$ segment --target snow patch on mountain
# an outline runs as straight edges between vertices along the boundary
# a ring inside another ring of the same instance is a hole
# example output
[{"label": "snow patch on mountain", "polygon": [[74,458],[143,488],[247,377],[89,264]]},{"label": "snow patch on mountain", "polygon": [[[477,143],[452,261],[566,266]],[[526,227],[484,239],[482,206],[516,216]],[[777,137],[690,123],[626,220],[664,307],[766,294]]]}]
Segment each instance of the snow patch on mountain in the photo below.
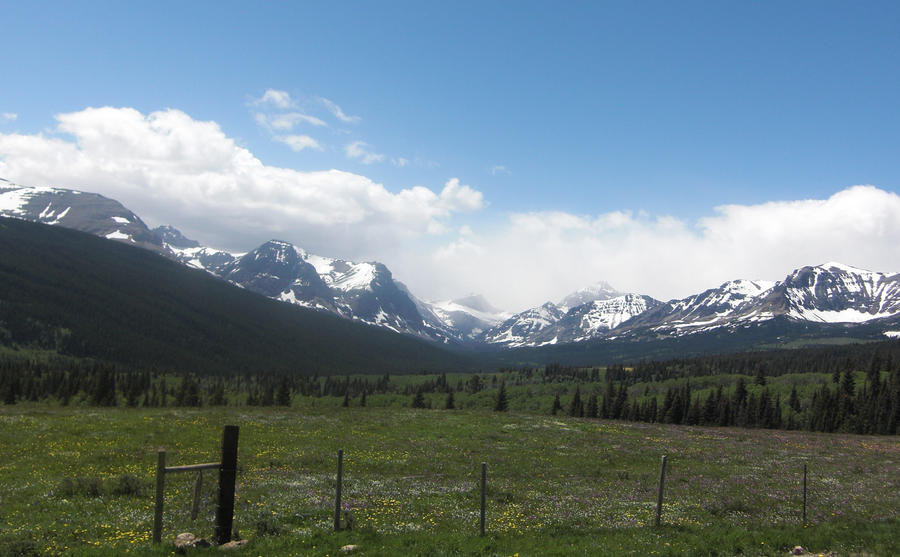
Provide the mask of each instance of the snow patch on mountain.
[{"label": "snow patch on mountain", "polygon": [[491,311],[480,310],[464,304],[457,300],[440,301],[430,302],[431,308],[441,317],[447,319],[451,319],[453,314],[460,313],[469,315],[479,320],[492,325],[499,324],[510,317],[510,313],[497,310]]},{"label": "snow patch on mountain", "polygon": [[8,190],[4,185],[4,189],[0,189],[0,211],[10,215],[25,215],[24,207],[34,194],[28,189],[13,186]]},{"label": "snow patch on mountain", "polygon": [[870,313],[861,311],[854,309],[846,309],[834,311],[801,308],[797,308],[789,311],[787,315],[794,318],[807,321],[814,321],[826,323],[860,323],[875,319],[892,316],[897,313]]},{"label": "snow patch on mountain", "polygon": [[607,331],[615,328],[637,315],[644,313],[648,308],[660,304],[651,298],[634,294],[627,294],[610,299],[594,301],[575,309],[573,314],[580,317],[580,330],[589,334],[601,331]]},{"label": "snow patch on mountain", "polygon": [[120,230],[115,231],[104,236],[104,237],[108,239],[115,240],[120,240],[134,242],[133,238],[129,235],[125,233]]}]

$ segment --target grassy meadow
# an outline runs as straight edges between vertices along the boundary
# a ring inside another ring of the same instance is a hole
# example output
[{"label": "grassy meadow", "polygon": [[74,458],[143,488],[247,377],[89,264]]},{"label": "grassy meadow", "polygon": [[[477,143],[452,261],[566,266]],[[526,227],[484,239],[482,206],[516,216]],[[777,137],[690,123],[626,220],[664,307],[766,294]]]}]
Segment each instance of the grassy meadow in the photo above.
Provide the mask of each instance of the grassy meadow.
[{"label": "grassy meadow", "polygon": [[[900,554],[900,439],[889,437],[640,424],[510,412],[331,406],[295,408],[103,409],[22,404],[0,408],[0,555],[170,555],[175,534],[186,531],[210,538],[213,530],[216,472],[206,474],[199,519],[189,519],[195,473],[167,475],[163,545],[150,544],[156,451],[165,447],[169,466],[218,460],[222,424],[240,425],[239,460],[235,529],[250,542],[234,555],[337,555],[342,545],[355,544],[359,555],[781,555],[797,544],[822,553],[881,555]],[[353,529],[332,532],[337,449],[344,449],[344,518]],[[660,457],[669,456],[662,528],[653,527]],[[488,463],[487,536],[478,536],[480,462]],[[808,526],[800,525],[802,464],[809,465]]]}]

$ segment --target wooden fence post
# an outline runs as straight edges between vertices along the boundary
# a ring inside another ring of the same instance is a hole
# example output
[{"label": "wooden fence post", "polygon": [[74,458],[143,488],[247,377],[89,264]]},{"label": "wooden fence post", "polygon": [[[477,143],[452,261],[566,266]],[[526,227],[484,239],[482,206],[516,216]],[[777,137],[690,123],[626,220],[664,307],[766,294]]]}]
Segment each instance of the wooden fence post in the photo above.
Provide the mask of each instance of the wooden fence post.
[{"label": "wooden fence post", "polygon": [[337,473],[334,518],[334,531],[339,531],[341,527],[341,510],[342,488],[342,467],[343,451],[338,449],[337,460]]},{"label": "wooden fence post", "polygon": [[480,535],[484,537],[485,533],[486,507],[486,462],[481,462],[481,484],[480,519]]},{"label": "wooden fence post", "polygon": [[192,505],[191,512],[191,520],[196,520],[199,512],[199,507],[201,495],[203,478],[203,471],[199,469],[197,478],[195,482],[194,488]]},{"label": "wooden fence post", "polygon": [[233,425],[225,425],[223,431],[222,452],[219,469],[219,486],[216,510],[214,541],[220,545],[227,543],[231,540],[234,512],[238,438],[239,428]]},{"label": "wooden fence post", "polygon": [[661,465],[656,512],[655,522],[655,526],[660,526],[663,500],[666,466],[667,457],[664,455],[661,459]]},{"label": "wooden fence post", "polygon": [[152,539],[152,543],[160,543],[161,541],[164,493],[166,454],[165,450],[158,450],[158,457],[156,481],[155,504],[154,522],[153,526]]},{"label": "wooden fence post", "polygon": [[805,526],[807,523],[807,465],[808,464],[804,463],[803,470],[803,476],[802,509],[802,524]]}]

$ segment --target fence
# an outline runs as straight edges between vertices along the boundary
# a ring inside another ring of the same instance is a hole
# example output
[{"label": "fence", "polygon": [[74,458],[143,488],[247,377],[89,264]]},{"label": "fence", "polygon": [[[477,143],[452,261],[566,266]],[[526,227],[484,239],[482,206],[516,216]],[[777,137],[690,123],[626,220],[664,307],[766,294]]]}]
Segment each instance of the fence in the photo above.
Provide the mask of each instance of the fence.
[{"label": "fence", "polygon": [[234,510],[234,497],[237,467],[237,450],[239,427],[226,424],[223,430],[221,457],[220,462],[166,467],[166,451],[158,450],[156,481],[154,523],[152,534],[152,543],[161,543],[164,507],[165,476],[170,473],[197,472],[198,474],[193,493],[191,517],[196,520],[203,480],[203,470],[219,469],[219,476],[214,539],[217,544],[224,544],[231,540]]},{"label": "fence", "polygon": [[[214,541],[220,544],[230,542],[234,515],[234,499],[237,465],[237,446],[238,430],[237,426],[224,426],[221,462],[166,467],[166,451],[159,450],[156,483],[156,504],[152,539],[155,544],[161,541],[165,475],[171,473],[198,472],[193,493],[191,518],[196,519],[202,482],[202,470],[219,469],[219,481],[215,525]],[[334,500],[333,529],[338,532],[343,527],[341,519],[344,478],[344,450],[338,450]],[[656,501],[654,526],[658,527],[662,525],[665,487],[668,457],[664,454],[661,458]],[[480,462],[480,498],[479,529],[480,535],[484,536],[486,532],[487,514],[487,462]],[[800,514],[802,524],[807,524],[807,464],[804,463],[802,471],[802,502]]]}]

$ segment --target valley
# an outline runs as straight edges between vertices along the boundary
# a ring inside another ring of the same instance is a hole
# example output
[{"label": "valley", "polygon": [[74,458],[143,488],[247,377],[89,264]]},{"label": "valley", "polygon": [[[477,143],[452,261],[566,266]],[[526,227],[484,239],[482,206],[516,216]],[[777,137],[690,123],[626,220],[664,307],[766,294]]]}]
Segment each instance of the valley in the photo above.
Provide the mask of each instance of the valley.
[{"label": "valley", "polygon": [[[0,406],[0,442],[7,450],[2,479],[4,529],[1,541],[4,554],[89,555],[170,555],[172,545],[151,546],[152,490],[157,448],[165,448],[173,465],[215,460],[223,423],[240,426],[235,532],[249,543],[234,555],[336,555],[344,545],[354,544],[359,555],[599,555],[736,555],[784,555],[797,544],[815,553],[892,555],[900,551],[896,534],[898,444],[896,438],[647,424],[472,410],[428,410],[327,406],[282,408],[116,409],[48,408],[40,405]],[[189,520],[193,474],[167,478],[164,540],[186,530],[207,538],[212,530],[215,482],[205,481],[198,520]],[[343,530],[333,532],[336,450],[344,450]],[[661,527],[653,527],[660,456],[668,455],[668,469]],[[479,463],[487,462],[486,536],[478,536]],[[803,464],[809,465],[808,526],[801,525]]]}]

